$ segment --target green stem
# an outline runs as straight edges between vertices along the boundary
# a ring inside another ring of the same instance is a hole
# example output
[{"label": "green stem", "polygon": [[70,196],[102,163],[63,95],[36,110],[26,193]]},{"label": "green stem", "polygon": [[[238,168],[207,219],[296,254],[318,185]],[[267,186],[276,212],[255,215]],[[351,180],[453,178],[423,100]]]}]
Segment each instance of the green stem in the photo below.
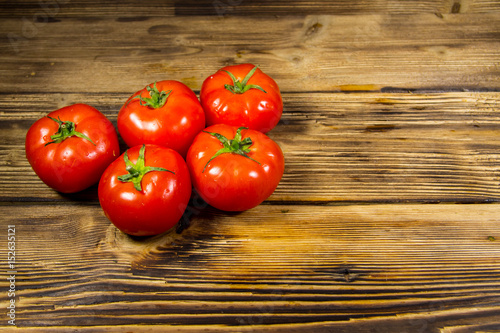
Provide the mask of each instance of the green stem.
[{"label": "green stem", "polygon": [[117,177],[119,181],[126,182],[133,182],[134,188],[138,191],[142,191],[141,181],[145,174],[149,172],[156,171],[166,171],[175,174],[174,172],[160,167],[153,167],[145,166],[145,144],[140,149],[138,158],[136,164],[131,162],[128,157],[127,150],[124,154],[124,160],[126,164],[126,169],[128,172],[128,174],[122,175]]},{"label": "green stem", "polygon": [[257,69],[256,65],[245,77],[241,83],[231,72],[230,72],[226,70],[222,70],[225,72],[230,76],[233,82],[233,85],[227,84],[224,85],[225,88],[234,94],[242,94],[251,89],[257,89],[262,91],[262,92],[266,93],[266,91],[261,87],[257,85],[249,85],[247,84],[249,80],[253,75]]},{"label": "green stem", "polygon": [[203,132],[207,133],[215,137],[223,144],[223,148],[222,148],[214,154],[206,164],[202,172],[203,173],[210,162],[214,159],[222,154],[228,153],[240,155],[245,157],[259,164],[261,163],[253,159],[246,154],[250,152],[249,148],[253,143],[250,137],[246,137],[246,138],[242,140],[241,130],[249,128],[243,127],[238,128],[234,138],[231,140],[228,139],[220,133],[216,133],[204,131]]},{"label": "green stem", "polygon": [[153,87],[147,85],[146,89],[149,93],[150,97],[142,97],[140,94],[132,98],[127,104],[131,102],[131,101],[135,99],[139,99],[140,106],[147,106],[156,109],[163,107],[166,103],[168,98],[172,91],[173,90],[165,91],[159,91],[155,82]]},{"label": "green stem", "polygon": [[61,121],[59,117],[57,119],[47,116],[50,119],[58,123],[59,127],[56,133],[50,137],[53,141],[46,143],[45,146],[54,143],[59,143],[65,140],[66,138],[74,136],[90,141],[94,146],[96,145],[89,137],[82,133],[76,131],[76,126],[74,122],[68,121]]}]

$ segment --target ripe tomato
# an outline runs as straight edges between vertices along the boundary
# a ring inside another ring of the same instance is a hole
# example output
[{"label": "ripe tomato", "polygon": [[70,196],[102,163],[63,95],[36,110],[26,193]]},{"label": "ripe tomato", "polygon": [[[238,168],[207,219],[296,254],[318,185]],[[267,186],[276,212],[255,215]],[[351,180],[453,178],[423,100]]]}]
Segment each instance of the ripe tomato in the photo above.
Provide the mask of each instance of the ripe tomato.
[{"label": "ripe tomato", "polygon": [[182,216],[186,208],[191,195],[192,188],[189,172],[185,162],[179,153],[169,148],[149,144],[135,146],[129,149],[111,164],[104,172],[99,183],[98,192],[99,201],[106,216],[117,228],[130,235],[141,236],[156,235],[168,230],[174,226]]},{"label": "ripe tomato", "polygon": [[176,150],[184,157],[194,137],[205,128],[205,115],[198,99],[193,91],[183,83],[172,80],[165,80],[156,82],[135,93],[128,99],[119,112],[117,122],[119,133],[129,147],[146,143],[161,145]]},{"label": "ripe tomato", "polygon": [[187,164],[190,171],[193,185],[200,196],[209,204],[216,208],[226,211],[243,211],[259,205],[273,193],[279,183],[284,171],[284,156],[278,144],[261,132],[244,128],[222,124],[209,126],[195,138],[187,154]]},{"label": "ripe tomato", "polygon": [[112,123],[101,113],[96,109],[86,104],[74,104],[57,110],[50,113],[45,117],[38,120],[31,126],[26,135],[25,148],[27,158],[34,171],[45,184],[59,192],[68,193],[78,192],[85,189],[98,182],[105,169],[120,153],[118,138],[116,131]]},{"label": "ripe tomato", "polygon": [[207,127],[219,123],[237,126],[242,126],[265,133],[274,128],[280,120],[283,110],[283,103],[278,85],[274,80],[252,64],[241,64],[222,68],[205,80],[202,85],[200,95],[201,103],[206,115]]}]

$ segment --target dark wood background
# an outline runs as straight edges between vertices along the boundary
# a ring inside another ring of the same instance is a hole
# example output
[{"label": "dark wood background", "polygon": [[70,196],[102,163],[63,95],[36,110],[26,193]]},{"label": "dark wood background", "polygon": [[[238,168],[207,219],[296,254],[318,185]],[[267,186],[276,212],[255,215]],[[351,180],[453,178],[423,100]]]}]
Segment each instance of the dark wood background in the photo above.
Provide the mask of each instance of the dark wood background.
[{"label": "dark wood background", "polygon": [[[127,1],[25,0],[0,2],[0,305],[0,331],[11,331],[6,311],[8,301],[7,226],[16,226],[16,325],[24,332],[162,332],[166,331],[379,332],[500,332],[500,82],[500,0],[321,1],[259,1],[237,0],[191,1]],[[32,122],[53,110],[74,103],[89,103],[115,122],[118,110],[130,95],[155,80],[172,79],[184,82],[198,94],[203,79],[225,65],[252,62],[275,79],[283,92],[284,110],[281,122],[268,135],[280,144],[285,154],[287,169],[276,192],[259,207],[239,214],[222,212],[208,206],[195,196],[179,228],[153,238],[137,239],[125,235],[112,226],[100,209],[95,186],[79,194],[63,195],[48,188],[37,178],[24,156],[24,137]]]}]

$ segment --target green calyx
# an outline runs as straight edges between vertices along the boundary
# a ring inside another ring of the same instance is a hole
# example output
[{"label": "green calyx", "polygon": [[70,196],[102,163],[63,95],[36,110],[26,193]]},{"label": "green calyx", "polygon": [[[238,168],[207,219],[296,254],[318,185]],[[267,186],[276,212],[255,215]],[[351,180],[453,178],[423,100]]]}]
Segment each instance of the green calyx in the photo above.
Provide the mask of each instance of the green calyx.
[{"label": "green calyx", "polygon": [[142,191],[141,181],[145,174],[149,172],[156,171],[163,171],[170,172],[174,174],[174,172],[160,167],[153,167],[145,166],[145,144],[140,149],[138,158],[136,164],[132,163],[129,159],[126,151],[124,154],[124,160],[126,164],[126,169],[128,172],[128,174],[122,175],[117,177],[119,181],[126,182],[133,182],[134,188],[138,191]]},{"label": "green calyx", "polygon": [[228,153],[240,155],[245,157],[259,164],[261,163],[253,159],[246,154],[250,152],[249,148],[253,143],[250,137],[242,139],[241,130],[249,128],[243,127],[238,128],[234,138],[230,140],[221,134],[203,131],[215,137],[223,144],[223,148],[216,152],[205,165],[202,173],[204,172],[210,162],[217,157],[222,154]]},{"label": "green calyx", "polygon": [[256,89],[260,90],[265,93],[267,92],[261,87],[257,85],[248,85],[247,83],[249,80],[253,75],[257,69],[256,65],[245,77],[241,83],[231,72],[230,72],[226,70],[222,70],[225,72],[230,76],[233,82],[233,85],[227,84],[224,85],[225,88],[234,94],[242,94],[251,89]]},{"label": "green calyx", "polygon": [[65,140],[66,138],[74,136],[90,141],[94,146],[96,145],[89,137],[82,133],[75,130],[76,126],[74,122],[68,121],[62,121],[59,117],[57,119],[47,116],[50,119],[58,123],[59,127],[56,133],[50,137],[53,141],[46,143],[45,146],[54,143],[59,143]]},{"label": "green calyx", "polygon": [[139,94],[130,100],[129,103],[134,99],[139,99],[140,106],[145,106],[150,107],[155,109],[163,107],[166,103],[169,96],[172,90],[166,91],[159,91],[155,82],[153,87],[147,85],[146,89],[151,97],[143,97]]}]

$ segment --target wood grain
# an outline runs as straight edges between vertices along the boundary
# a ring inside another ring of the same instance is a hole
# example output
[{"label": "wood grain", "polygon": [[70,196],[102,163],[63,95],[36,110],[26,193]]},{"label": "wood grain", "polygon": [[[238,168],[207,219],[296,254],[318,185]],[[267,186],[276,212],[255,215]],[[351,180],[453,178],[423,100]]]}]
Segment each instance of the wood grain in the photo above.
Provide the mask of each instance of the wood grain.
[{"label": "wood grain", "polygon": [[387,14],[414,14],[425,13],[440,14],[451,13],[455,14],[464,13],[481,13],[499,10],[500,5],[493,1],[451,1],[447,0],[413,1],[387,1],[381,0],[367,1],[363,0],[349,1],[287,1],[283,0],[267,1],[246,1],[242,0],[210,1],[201,1],[190,0],[186,1],[177,1],[175,5],[175,15],[243,15],[247,16],[254,15],[312,15],[316,14],[325,15],[353,15],[381,13]]},{"label": "wood grain", "polygon": [[119,3],[89,0],[81,1],[58,0],[42,2],[27,0],[7,1],[0,3],[0,17],[13,18],[11,17],[44,19],[43,12],[52,20],[57,20],[57,17],[111,17],[126,21],[133,20],[138,20],[153,16],[230,16],[259,16],[342,15],[375,14],[373,13],[402,15],[427,13],[438,14],[489,13],[500,10],[499,2],[487,0],[416,0],[402,1],[392,0],[386,1],[382,0],[324,1],[279,0],[269,1],[259,0],[255,1],[235,0],[184,0],[180,1],[166,0],[156,2],[146,3],[127,0]]},{"label": "wood grain", "polygon": [[[390,330],[433,331],[438,328],[458,326],[474,316],[476,325],[500,323],[498,302],[500,286],[500,247],[487,236],[498,236],[498,205],[391,205],[305,206],[261,206],[237,215],[206,208],[193,217],[191,226],[180,235],[173,232],[147,239],[134,239],[121,234],[107,221],[98,205],[46,205],[26,206],[13,218],[3,209],[1,218],[16,224],[19,247],[17,282],[21,292],[19,320],[20,326],[106,325],[111,323],[130,329],[136,325],[179,325],[191,331],[200,327],[233,331],[261,325],[280,332],[280,324],[287,324],[286,329],[296,331],[311,329],[322,331],[345,327],[362,331],[379,324]],[[1,247],[0,254],[5,257],[5,247]]]},{"label": "wood grain", "polygon": [[[0,7],[0,229],[0,308],[8,306],[7,225],[16,225],[16,315],[18,330],[24,332],[398,332],[456,333],[500,331],[500,152],[499,128],[500,2],[487,0],[263,1],[222,0],[141,2],[129,0],[118,2],[87,0],[1,1]],[[285,109],[280,124],[268,134],[279,143],[285,154],[286,170],[278,189],[262,205],[241,213],[226,213],[208,206],[195,194],[177,228],[156,237],[134,238],[119,232],[102,213],[95,187],[74,195],[62,195],[46,187],[32,171],[24,155],[24,137],[31,123],[53,110],[74,103],[87,103],[99,109],[116,125],[117,111],[131,94],[157,79],[181,80],[199,94],[203,79],[224,65],[252,62],[276,79],[282,91]],[[0,332],[12,332],[6,317],[0,316]]]},{"label": "wood grain", "polygon": [[0,29],[10,36],[0,54],[0,70],[4,78],[0,83],[0,91],[11,93],[26,92],[65,93],[86,92],[91,93],[135,91],[155,80],[173,79],[185,82],[194,90],[199,90],[204,79],[224,65],[249,62],[259,66],[276,80],[283,91],[379,90],[383,88],[477,91],[499,90],[500,15],[484,14],[451,15],[418,14],[412,15],[365,15],[261,17],[229,17],[225,18],[205,16],[163,18],[151,17],[135,21],[121,21],[105,17],[88,19],[76,18],[65,18],[28,29],[25,20],[12,17],[0,20]]},{"label": "wood grain", "polygon": [[[275,193],[268,199],[268,203],[315,202],[391,202],[404,201],[427,202],[495,202],[499,200],[500,168],[500,143],[497,129],[500,123],[500,117],[496,111],[500,101],[500,93],[442,93],[428,94],[406,93],[285,93],[284,97],[285,109],[280,125],[267,134],[282,146],[286,161],[285,173]],[[0,119],[4,125],[0,134],[0,201],[59,201],[64,197],[45,186],[33,172],[24,156],[24,135],[32,123],[52,110],[72,103],[85,102],[98,108],[116,124],[117,111],[129,95],[123,94],[23,94],[23,109],[17,108],[19,96],[6,94],[0,97],[0,101],[5,107]],[[66,197],[97,202],[95,187],[80,194]]]}]

